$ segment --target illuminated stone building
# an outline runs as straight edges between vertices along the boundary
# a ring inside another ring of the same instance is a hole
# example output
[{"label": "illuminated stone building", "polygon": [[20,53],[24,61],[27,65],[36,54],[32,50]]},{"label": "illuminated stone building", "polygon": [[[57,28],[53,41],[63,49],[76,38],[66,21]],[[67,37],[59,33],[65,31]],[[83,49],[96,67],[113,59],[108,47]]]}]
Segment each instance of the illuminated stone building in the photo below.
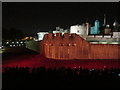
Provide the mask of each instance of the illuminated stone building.
[{"label": "illuminated stone building", "polygon": [[[57,26],[55,31],[54,29],[51,33],[55,34],[56,36],[56,33],[61,33],[63,35],[65,33],[72,34],[74,33],[78,35],[87,41],[91,43],[102,44],[106,44],[104,43],[109,44],[120,44],[120,36],[119,38],[120,27],[119,23],[115,20],[115,23],[114,21],[113,26],[108,25],[110,24],[105,24],[107,23],[106,21],[106,17],[104,14],[104,20],[103,24],[104,22],[103,26],[100,26],[100,24],[99,20],[95,20],[94,25],[92,28],[91,25],[87,22],[88,23],[84,23],[81,25],[74,25],[70,26],[70,29],[63,30],[65,29],[58,27]],[[40,32],[38,34],[38,40],[43,40],[44,35],[47,34],[48,34],[48,32],[44,33]],[[100,27],[104,27],[103,28],[102,34],[100,28]],[[114,28],[111,28],[112,27]]]},{"label": "illuminated stone building", "polygon": [[78,35],[76,34],[71,34],[65,33],[62,37],[61,33],[56,33],[56,35],[55,35],[51,33],[47,34],[46,34],[40,44],[40,54],[41,54],[47,58],[58,59],[66,60],[75,59],[116,59],[116,60],[120,59],[119,55],[120,51],[119,52],[120,44],[91,44]]}]

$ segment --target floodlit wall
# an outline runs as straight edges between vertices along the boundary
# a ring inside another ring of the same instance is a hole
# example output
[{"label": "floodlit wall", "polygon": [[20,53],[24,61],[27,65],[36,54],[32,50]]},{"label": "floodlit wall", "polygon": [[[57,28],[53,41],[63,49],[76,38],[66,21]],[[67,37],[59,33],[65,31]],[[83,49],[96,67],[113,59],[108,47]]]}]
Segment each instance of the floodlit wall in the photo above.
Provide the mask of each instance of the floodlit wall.
[{"label": "floodlit wall", "polygon": [[41,43],[33,40],[29,40],[31,41],[26,41],[25,43],[25,47],[36,52],[39,52],[39,44],[37,43]]},{"label": "floodlit wall", "polygon": [[78,35],[74,34],[69,34],[65,33],[63,36],[59,33],[56,34],[56,36],[51,33],[45,35],[43,41],[41,41],[40,48],[41,48],[40,51],[41,54],[48,58],[57,59],[65,59],[63,60],[68,59],[66,60],[73,59],[120,59],[119,54],[118,56],[119,52],[120,45],[116,44],[118,45],[112,44],[91,44],[86,41]]},{"label": "floodlit wall", "polygon": [[88,32],[85,31],[87,31],[87,27],[83,25],[73,25],[75,26],[71,26],[70,29],[70,34],[75,33],[79,35],[84,35]]}]

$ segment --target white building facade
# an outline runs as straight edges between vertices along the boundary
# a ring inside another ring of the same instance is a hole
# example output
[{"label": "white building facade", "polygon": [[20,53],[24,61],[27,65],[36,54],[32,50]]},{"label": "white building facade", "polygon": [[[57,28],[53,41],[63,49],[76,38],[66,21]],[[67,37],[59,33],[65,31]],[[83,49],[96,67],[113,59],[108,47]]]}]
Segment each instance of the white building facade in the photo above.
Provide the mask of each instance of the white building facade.
[{"label": "white building facade", "polygon": [[88,37],[89,28],[88,24],[84,25],[85,24],[81,25],[75,25],[70,27],[70,34],[75,33],[79,35],[85,39],[86,39],[87,35]]},{"label": "white building facade", "polygon": [[43,40],[44,35],[49,33],[47,32],[39,32],[38,34],[37,32],[38,38],[38,40]]}]

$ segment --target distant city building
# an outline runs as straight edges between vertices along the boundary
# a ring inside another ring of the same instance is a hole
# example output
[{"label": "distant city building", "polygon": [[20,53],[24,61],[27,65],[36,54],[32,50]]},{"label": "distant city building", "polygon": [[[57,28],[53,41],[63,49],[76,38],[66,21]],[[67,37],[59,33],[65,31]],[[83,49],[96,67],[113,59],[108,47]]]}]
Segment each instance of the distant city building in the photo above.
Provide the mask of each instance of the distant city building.
[{"label": "distant city building", "polygon": [[[109,26],[111,25],[107,24],[106,19],[106,15],[104,15],[104,21],[102,26],[100,26],[100,24],[99,20],[95,20],[94,25],[92,28],[91,26],[88,22],[81,25],[76,25],[70,26],[70,29],[65,29],[58,27],[56,27],[56,29],[50,32],[41,32],[37,33],[38,35],[38,40],[43,40],[44,35],[49,33],[53,33],[51,34],[56,35],[56,33],[62,33],[59,35],[63,35],[64,33],[73,34],[74,34],[74,33],[78,35],[87,41],[91,43],[95,43],[106,44],[119,44],[120,42],[120,26],[116,20],[113,24],[113,26]],[[114,28],[111,28],[112,27]]]},{"label": "distant city building", "polygon": [[99,26],[100,28],[100,23],[97,19],[94,24],[96,26],[91,27],[90,34],[99,34],[100,33]]}]

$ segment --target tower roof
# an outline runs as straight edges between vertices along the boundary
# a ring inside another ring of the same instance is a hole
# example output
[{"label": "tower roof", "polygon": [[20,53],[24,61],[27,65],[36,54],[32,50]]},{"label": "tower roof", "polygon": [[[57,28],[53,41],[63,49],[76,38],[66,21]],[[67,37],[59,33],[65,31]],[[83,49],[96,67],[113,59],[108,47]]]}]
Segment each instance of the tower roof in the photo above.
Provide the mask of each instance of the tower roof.
[{"label": "tower roof", "polygon": [[95,22],[99,22],[99,20],[95,20]]},{"label": "tower roof", "polygon": [[113,26],[116,26],[120,24],[118,23],[116,19],[113,24]]}]

